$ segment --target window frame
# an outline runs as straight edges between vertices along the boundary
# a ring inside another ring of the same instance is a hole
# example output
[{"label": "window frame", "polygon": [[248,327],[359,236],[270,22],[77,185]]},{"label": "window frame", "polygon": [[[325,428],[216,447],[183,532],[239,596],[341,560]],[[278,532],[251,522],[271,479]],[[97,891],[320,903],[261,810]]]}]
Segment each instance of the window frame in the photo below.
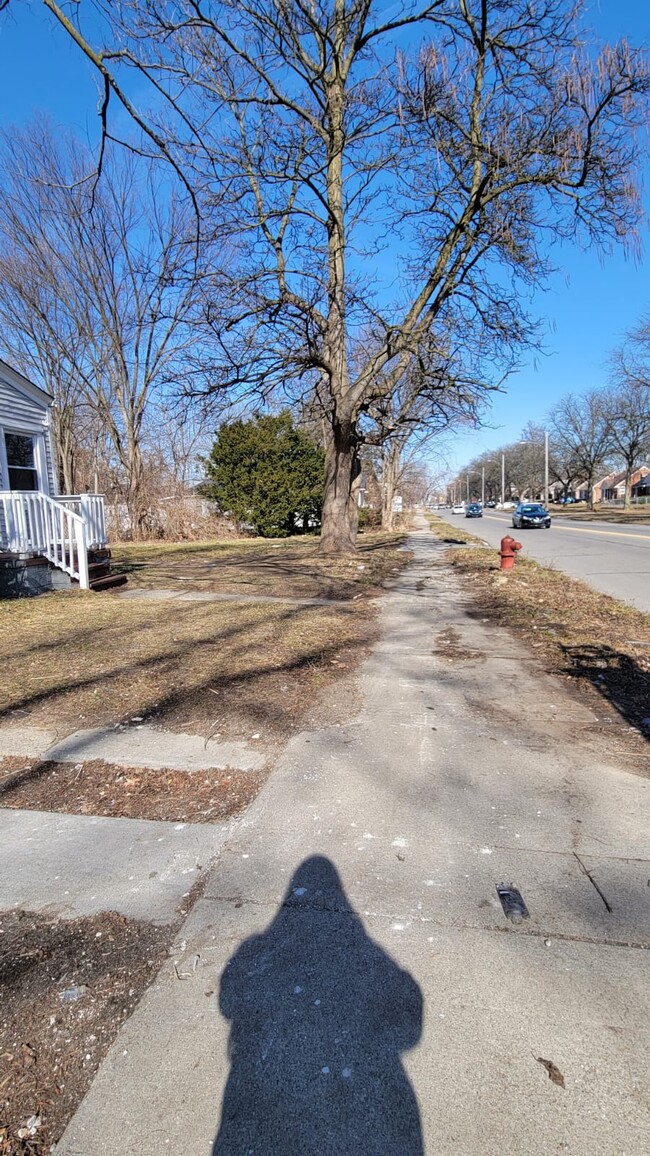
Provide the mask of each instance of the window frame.
[{"label": "window frame", "polygon": [[46,452],[45,447],[45,435],[43,429],[36,429],[23,426],[19,427],[12,424],[0,423],[0,469],[2,476],[2,484],[0,488],[12,492],[24,492],[19,490],[12,491],[9,470],[17,467],[10,467],[8,460],[5,434],[13,434],[31,439],[33,445],[34,461],[34,469],[36,476],[36,490],[31,492],[49,493]]}]

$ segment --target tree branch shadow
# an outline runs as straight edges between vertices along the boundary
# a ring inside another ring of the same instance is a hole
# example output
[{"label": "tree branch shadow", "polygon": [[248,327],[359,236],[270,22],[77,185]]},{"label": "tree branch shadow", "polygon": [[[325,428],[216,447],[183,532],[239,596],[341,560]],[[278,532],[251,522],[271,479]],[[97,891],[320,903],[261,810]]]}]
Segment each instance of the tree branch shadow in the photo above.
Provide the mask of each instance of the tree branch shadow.
[{"label": "tree branch shadow", "polygon": [[572,674],[574,678],[589,682],[618,712],[628,723],[638,729],[650,742],[650,673],[632,657],[603,644],[563,646],[563,651],[572,664]]}]

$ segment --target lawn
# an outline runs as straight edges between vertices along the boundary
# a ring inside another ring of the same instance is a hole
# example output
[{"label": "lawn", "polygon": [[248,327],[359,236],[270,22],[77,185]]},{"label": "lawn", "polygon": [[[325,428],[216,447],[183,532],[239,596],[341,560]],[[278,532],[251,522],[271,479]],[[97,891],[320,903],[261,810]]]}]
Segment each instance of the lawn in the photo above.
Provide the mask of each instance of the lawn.
[{"label": "lawn", "polygon": [[287,601],[152,601],[122,597],[120,593],[64,592],[0,604],[0,658],[4,670],[0,697],[0,721],[50,727],[62,734],[81,728],[136,720],[210,736],[248,738],[257,733],[262,743],[283,739],[298,725],[320,689],[359,662],[376,633],[372,597],[380,590],[383,579],[407,562],[399,536],[378,536],[367,537],[354,559],[321,559],[314,541],[131,545],[115,549],[117,561],[129,569],[129,586],[245,594],[261,598],[330,598],[329,604],[316,605]]},{"label": "lawn", "polygon": [[385,575],[386,569],[404,557],[396,552],[403,539],[398,534],[361,534],[357,554],[353,557],[327,558],[318,554],[318,540],[313,537],[275,540],[245,539],[216,542],[118,544],[112,550],[115,569],[128,574],[130,589],[152,588],[237,594],[348,600],[372,590]]},{"label": "lawn", "polygon": [[626,511],[623,507],[597,507],[593,510],[589,510],[584,504],[561,507],[557,507],[552,504],[549,508],[553,517],[568,518],[579,521],[596,521],[619,524],[650,524],[650,504],[632,507]]}]

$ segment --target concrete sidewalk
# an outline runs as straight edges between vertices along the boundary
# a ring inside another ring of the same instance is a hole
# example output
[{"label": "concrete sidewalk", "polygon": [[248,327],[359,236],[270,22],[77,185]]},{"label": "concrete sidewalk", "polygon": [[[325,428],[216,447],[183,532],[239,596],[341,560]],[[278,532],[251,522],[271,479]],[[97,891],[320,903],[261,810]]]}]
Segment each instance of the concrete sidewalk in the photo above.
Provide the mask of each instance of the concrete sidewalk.
[{"label": "concrete sidewalk", "polygon": [[[205,893],[184,925],[175,960],[200,956],[192,977],[180,982],[170,960],[121,1032],[59,1146],[56,1156],[157,1156],[164,1151],[180,1156],[416,1156],[437,1154],[635,1156],[647,1153],[650,1130],[647,1059],[650,1049],[650,885],[649,782],[615,766],[594,714],[538,668],[528,649],[475,615],[443,560],[444,547],[423,530],[411,538],[416,560],[382,602],[382,638],[361,671],[362,710],[345,724],[299,735],[219,858]],[[495,889],[502,880],[520,887],[531,917],[516,927],[505,919]]]},{"label": "concrete sidewalk", "polygon": [[[183,900],[236,828],[237,820],[207,824],[93,816],[0,807],[0,910],[15,908],[71,918],[113,909],[127,917],[166,923],[174,923]],[[232,768],[248,771],[263,767],[265,756],[244,742],[205,741],[201,736],[157,731],[150,726],[123,726],[77,731],[58,741],[55,732],[20,726],[0,728],[0,757],[14,754],[42,760],[81,763],[99,758],[113,764],[157,769],[168,768],[197,772],[203,769]]]}]

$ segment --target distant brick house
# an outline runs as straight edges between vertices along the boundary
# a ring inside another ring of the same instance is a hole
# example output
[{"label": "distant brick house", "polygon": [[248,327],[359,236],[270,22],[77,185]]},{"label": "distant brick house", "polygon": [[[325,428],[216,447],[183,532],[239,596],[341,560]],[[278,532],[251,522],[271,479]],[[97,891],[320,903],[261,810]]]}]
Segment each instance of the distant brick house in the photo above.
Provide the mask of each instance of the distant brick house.
[{"label": "distant brick house", "polygon": [[[608,475],[595,484],[593,491],[593,497],[594,503],[605,502],[624,501],[625,495],[626,471],[620,471]],[[644,464],[632,473],[631,484],[632,497],[639,496],[639,491],[648,488],[644,484],[646,478],[650,477],[650,466]]]},{"label": "distant brick house", "polygon": [[644,497],[650,497],[650,467],[644,467],[646,471],[639,479],[638,481],[634,482],[631,488],[633,498]]}]

